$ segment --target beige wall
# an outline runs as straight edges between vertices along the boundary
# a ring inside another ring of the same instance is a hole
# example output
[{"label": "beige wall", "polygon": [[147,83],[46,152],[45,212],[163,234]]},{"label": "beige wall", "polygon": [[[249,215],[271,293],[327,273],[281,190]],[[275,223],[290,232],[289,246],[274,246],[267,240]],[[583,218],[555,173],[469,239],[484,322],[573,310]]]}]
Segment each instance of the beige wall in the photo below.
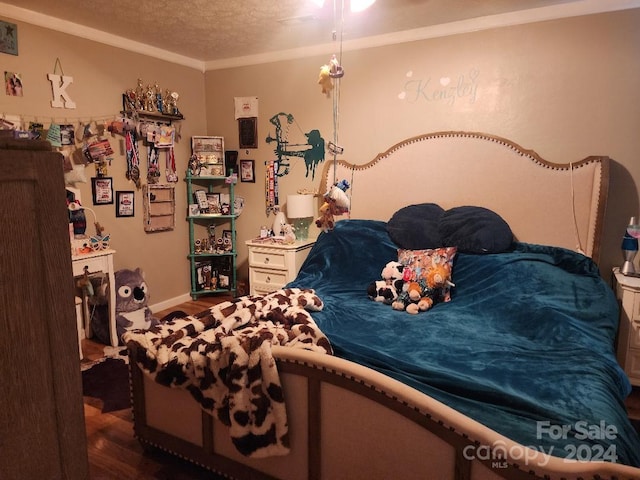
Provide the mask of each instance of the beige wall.
[{"label": "beige wall", "polygon": [[[504,136],[556,163],[575,161],[593,154],[609,155],[614,161],[601,269],[605,271],[620,261],[619,242],[626,220],[640,211],[637,186],[640,181],[640,108],[640,51],[640,9],[505,28],[343,53],[342,63],[346,72],[341,88],[338,143],[346,148],[342,158],[362,164],[396,142],[413,135],[440,130],[473,130]],[[138,77],[179,91],[180,107],[185,117],[176,151],[178,169],[176,230],[147,235],[143,230],[141,193],[136,192],[136,218],[115,218],[114,206],[95,206],[100,221],[112,235],[116,268],[143,267],[150,285],[153,304],[183,297],[189,292],[188,245],[184,172],[190,151],[189,140],[192,135],[224,135],[227,149],[238,149],[237,128],[233,110],[234,96],[259,96],[258,150],[240,151],[240,158],[256,160],[256,183],[239,183],[236,191],[246,199],[245,209],[237,222],[239,238],[239,278],[247,278],[247,254],[241,243],[257,234],[260,225],[273,223],[265,213],[264,190],[264,162],[274,158],[273,146],[264,140],[275,132],[268,118],[279,112],[292,113],[297,121],[290,128],[289,141],[304,144],[303,132],[319,129],[327,141],[333,139],[332,100],[323,96],[316,82],[320,65],[327,62],[330,55],[201,73],[197,70],[18,22],[20,56],[0,55],[3,69],[23,74],[25,97],[0,96],[0,113],[24,115],[26,119],[77,121],[114,115],[121,109],[121,92],[134,86]],[[78,106],[75,110],[50,108],[51,88],[45,74],[53,72],[56,57],[60,57],[65,73],[75,78],[68,91]],[[281,199],[300,188],[318,189],[320,180],[305,177],[303,159],[293,159],[291,173],[280,180]],[[118,152],[109,170],[116,190],[134,190],[125,177],[125,158]],[[454,97],[444,97],[445,86],[464,84]],[[90,199],[90,184],[82,185],[84,203]],[[409,172],[399,172],[396,182]]]},{"label": "beige wall", "polygon": [[[182,123],[182,140],[177,144],[175,153],[180,181],[176,184],[177,210],[175,231],[146,234],[143,229],[142,191],[135,191],[135,218],[115,218],[115,205],[92,206],[90,183],[80,185],[83,204],[94,209],[100,222],[111,235],[111,245],[117,252],[114,257],[115,269],[142,267],[150,287],[150,302],[154,304],[188,293],[190,280],[186,256],[188,252],[188,228],[184,220],[186,209],[184,171],[190,152],[190,136],[206,133],[205,118],[203,72],[76,37],[18,22],[19,56],[0,54],[1,70],[21,73],[24,85],[24,97],[0,96],[0,112],[7,114],[21,114],[27,122],[36,119],[48,125],[53,117],[58,123],[77,123],[81,120],[114,118],[122,108],[121,94],[127,89],[135,87],[138,77],[149,83],[158,81],[160,86],[173,89],[180,93],[179,106],[186,119]],[[47,73],[53,73],[56,58],[60,59],[65,75],[73,77],[74,81],[67,91],[77,105],[76,109],[57,109],[50,106],[52,97],[51,84],[47,79]],[[114,190],[135,190],[135,186],[125,178],[126,160],[120,153],[121,136],[109,137],[116,154],[108,172],[113,178]],[[85,168],[87,179],[96,174],[93,165]],[[141,159],[146,173],[146,152],[141,146]],[[93,233],[93,228],[89,226],[87,232]]]},{"label": "beige wall", "polygon": [[[533,149],[549,161],[563,163],[580,160],[590,155],[608,155],[613,159],[612,182],[601,267],[604,273],[620,261],[620,239],[629,216],[640,213],[637,186],[640,179],[640,88],[640,9],[532,24],[344,53],[342,63],[346,74],[342,81],[339,117],[339,144],[345,147],[344,159],[363,164],[396,142],[413,135],[442,130],[473,130],[504,136],[526,148]],[[273,145],[265,142],[266,135],[275,133],[268,119],[279,111],[293,114],[297,122],[290,128],[291,143],[305,143],[302,133],[318,127],[327,141],[333,139],[332,102],[321,94],[316,83],[319,67],[329,59],[329,55],[292,61],[206,72],[207,125],[209,133],[225,135],[227,148],[237,148],[237,129],[233,121],[233,97],[256,95],[260,100],[259,150],[242,151],[240,158],[256,159],[258,184],[240,184],[238,190],[248,203],[237,224],[241,239],[257,234],[259,225],[273,221],[264,214],[264,161],[273,159]],[[299,188],[317,188],[320,181],[304,177],[304,161],[295,158],[291,173],[280,180],[281,198]],[[453,97],[442,95],[447,85],[463,84]],[[246,252],[240,250],[241,273],[246,269]],[[398,172],[397,183],[412,172]],[[381,192],[380,201],[384,202],[385,193]]]}]

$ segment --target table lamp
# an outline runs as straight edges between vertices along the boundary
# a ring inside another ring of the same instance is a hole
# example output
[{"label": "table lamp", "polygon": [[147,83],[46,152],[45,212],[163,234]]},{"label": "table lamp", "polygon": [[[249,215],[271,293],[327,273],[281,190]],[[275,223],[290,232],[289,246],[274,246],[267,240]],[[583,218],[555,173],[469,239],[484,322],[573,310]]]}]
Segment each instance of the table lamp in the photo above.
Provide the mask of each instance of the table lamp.
[{"label": "table lamp", "polygon": [[635,275],[636,273],[633,262],[638,250],[638,236],[640,236],[640,230],[637,219],[638,218],[632,216],[626,229],[623,238],[621,247],[623,255],[624,262],[620,270],[623,275]]},{"label": "table lamp", "polygon": [[308,238],[308,230],[314,216],[314,196],[309,194],[295,194],[287,196],[287,216],[290,220],[295,230],[296,239],[305,240]]}]

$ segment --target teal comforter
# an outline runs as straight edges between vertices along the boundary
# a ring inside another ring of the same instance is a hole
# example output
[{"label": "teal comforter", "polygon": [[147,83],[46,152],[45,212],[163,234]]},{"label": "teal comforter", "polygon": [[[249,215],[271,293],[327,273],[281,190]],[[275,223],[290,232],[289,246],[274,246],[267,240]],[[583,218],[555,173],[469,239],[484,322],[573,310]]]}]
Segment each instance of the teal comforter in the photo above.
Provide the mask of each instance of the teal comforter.
[{"label": "teal comforter", "polygon": [[618,306],[611,288],[601,279],[597,266],[587,257],[564,249],[516,242],[511,252],[483,255],[458,254],[454,262],[452,299],[416,316],[392,310],[390,306],[368,300],[366,290],[369,283],[380,278],[381,267],[397,257],[397,246],[390,240],[383,221],[344,220],[330,233],[322,233],[291,286],[315,289],[326,307],[312,316],[331,341],[337,356],[371,367],[421,391],[518,442],[557,456],[581,460],[605,460],[640,466],[640,439],[628,421],[623,401],[632,387],[616,361],[614,347],[618,318]]}]

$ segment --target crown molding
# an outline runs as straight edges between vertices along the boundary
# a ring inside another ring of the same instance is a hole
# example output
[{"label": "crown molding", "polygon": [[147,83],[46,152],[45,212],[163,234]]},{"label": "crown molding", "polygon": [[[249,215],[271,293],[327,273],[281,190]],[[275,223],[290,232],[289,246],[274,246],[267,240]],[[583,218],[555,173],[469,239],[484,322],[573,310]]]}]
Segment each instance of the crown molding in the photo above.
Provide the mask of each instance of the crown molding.
[{"label": "crown molding", "polygon": [[15,20],[82,38],[137,53],[196,69],[204,73],[204,62],[196,59],[174,53],[146,44],[128,39],[99,30],[30,10],[0,2],[0,11],[3,17],[8,17]]},{"label": "crown molding", "polygon": [[[430,39],[518,25],[615,11],[636,8],[640,8],[640,0],[580,0],[572,2],[470,19],[380,35],[351,40],[343,41],[342,51],[351,51]],[[205,71],[245,66],[335,53],[335,42],[308,47],[304,47],[262,54],[218,60],[205,62]]]},{"label": "crown molding", "polygon": [[[410,42],[525,24],[636,8],[640,8],[640,0],[578,0],[565,3],[525,10],[476,18],[386,34],[344,41],[342,47],[343,51],[357,50]],[[289,60],[329,54],[335,51],[335,42],[246,56],[210,61],[204,61],[177,54],[146,44],[134,41],[98,30],[22,8],[0,2],[0,11],[6,17],[45,28],[65,33],[166,61],[196,69],[202,72]]]}]

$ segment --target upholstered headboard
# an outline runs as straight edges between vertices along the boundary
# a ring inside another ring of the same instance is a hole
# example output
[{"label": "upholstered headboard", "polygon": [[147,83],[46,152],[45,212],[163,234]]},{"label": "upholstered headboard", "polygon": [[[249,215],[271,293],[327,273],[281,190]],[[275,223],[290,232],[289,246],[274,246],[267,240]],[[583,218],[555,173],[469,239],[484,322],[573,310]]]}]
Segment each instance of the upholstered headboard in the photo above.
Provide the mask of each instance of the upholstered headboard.
[{"label": "upholstered headboard", "polygon": [[388,220],[395,211],[404,206],[419,203],[434,202],[446,209],[457,206],[474,205],[492,209],[506,219],[518,241],[558,246],[582,251],[597,262],[599,258],[600,242],[609,186],[609,157],[593,156],[573,163],[559,164],[548,162],[533,151],[524,149],[512,141],[484,133],[451,131],[426,134],[410,138],[391,147],[366,164],[355,165],[343,160],[326,160],[320,193],[326,192],[327,186],[345,178],[351,185],[347,192],[352,200],[349,218]]}]

